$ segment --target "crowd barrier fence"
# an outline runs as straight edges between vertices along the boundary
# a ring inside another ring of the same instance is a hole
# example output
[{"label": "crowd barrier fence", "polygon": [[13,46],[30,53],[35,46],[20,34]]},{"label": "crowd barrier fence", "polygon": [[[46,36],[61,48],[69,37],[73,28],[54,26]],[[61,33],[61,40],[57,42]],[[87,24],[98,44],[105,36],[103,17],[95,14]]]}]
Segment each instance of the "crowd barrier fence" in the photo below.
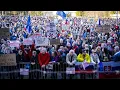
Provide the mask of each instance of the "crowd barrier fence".
[{"label": "crowd barrier fence", "polygon": [[[76,69],[72,71],[69,71],[69,73],[66,69],[67,67],[65,63],[65,65],[61,65],[57,63],[56,65],[51,64],[43,68],[41,68],[39,64],[36,64],[32,65],[29,63],[20,63],[16,66],[1,66],[0,69],[0,79],[99,79],[99,74],[102,73],[107,74],[114,73],[119,74],[119,71],[115,72],[116,71],[98,71],[97,69],[91,70],[76,70]],[[70,67],[73,68],[75,67]]]}]

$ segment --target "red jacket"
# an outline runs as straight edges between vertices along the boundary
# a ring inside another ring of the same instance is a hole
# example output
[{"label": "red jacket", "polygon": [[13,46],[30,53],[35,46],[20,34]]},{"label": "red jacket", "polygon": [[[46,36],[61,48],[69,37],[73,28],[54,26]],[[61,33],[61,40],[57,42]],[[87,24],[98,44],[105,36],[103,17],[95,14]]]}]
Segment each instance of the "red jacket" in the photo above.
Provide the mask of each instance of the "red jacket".
[{"label": "red jacket", "polygon": [[40,66],[45,65],[47,65],[49,63],[50,59],[50,54],[48,53],[44,53],[46,54],[39,53],[38,57],[38,61],[40,65]]}]

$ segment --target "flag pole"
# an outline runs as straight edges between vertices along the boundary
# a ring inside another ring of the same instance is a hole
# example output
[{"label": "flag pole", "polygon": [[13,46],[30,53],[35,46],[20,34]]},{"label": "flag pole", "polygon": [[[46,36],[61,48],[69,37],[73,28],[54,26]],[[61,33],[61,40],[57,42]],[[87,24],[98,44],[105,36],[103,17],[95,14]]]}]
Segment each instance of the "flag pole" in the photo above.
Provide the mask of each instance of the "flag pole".
[{"label": "flag pole", "polygon": [[116,23],[118,27],[118,11],[116,11]]}]

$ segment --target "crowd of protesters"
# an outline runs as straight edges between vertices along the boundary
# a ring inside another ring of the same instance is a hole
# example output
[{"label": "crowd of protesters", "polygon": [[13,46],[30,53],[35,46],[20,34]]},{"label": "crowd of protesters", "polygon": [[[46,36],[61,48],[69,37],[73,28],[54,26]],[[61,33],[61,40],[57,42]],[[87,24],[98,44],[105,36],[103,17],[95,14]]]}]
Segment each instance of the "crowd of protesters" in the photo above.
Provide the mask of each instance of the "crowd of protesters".
[{"label": "crowd of protesters", "polygon": [[[0,46],[0,54],[8,54],[15,53],[16,55],[16,61],[17,63],[24,62],[30,62],[30,65],[31,69],[35,69],[35,67],[38,69],[46,69],[48,64],[52,64],[53,66],[53,71],[65,71],[67,67],[80,66],[81,69],[83,69],[82,64],[82,62],[86,62],[91,65],[92,65],[94,70],[96,64],[99,64],[100,62],[113,61],[111,60],[118,61],[120,60],[119,50],[120,52],[120,32],[119,25],[116,25],[116,20],[114,19],[101,19],[101,23],[102,25],[106,24],[111,25],[111,29],[109,33],[99,33],[95,31],[96,21],[90,24],[85,18],[81,24],[81,18],[69,18],[63,22],[63,20],[58,20],[55,24],[57,28],[56,29],[58,33],[57,38],[60,38],[60,45],[52,45],[40,47],[35,47],[35,43],[34,41],[32,45],[23,45],[22,41],[23,41],[24,38],[27,38],[37,32],[38,33],[46,33],[45,27],[46,23],[54,22],[54,18],[42,17],[31,17],[31,21],[32,31],[31,33],[28,33],[26,29],[27,21],[27,17],[19,16],[1,16],[0,19],[0,28],[10,28],[10,40],[9,38],[1,39]],[[17,47],[11,48],[8,44],[8,43],[11,39],[11,41],[19,40],[21,43],[19,48]],[[68,25],[67,31],[66,28],[61,26],[63,23],[67,26]],[[89,66],[84,69],[88,68],[89,70]],[[19,67],[22,68],[22,66]]]}]

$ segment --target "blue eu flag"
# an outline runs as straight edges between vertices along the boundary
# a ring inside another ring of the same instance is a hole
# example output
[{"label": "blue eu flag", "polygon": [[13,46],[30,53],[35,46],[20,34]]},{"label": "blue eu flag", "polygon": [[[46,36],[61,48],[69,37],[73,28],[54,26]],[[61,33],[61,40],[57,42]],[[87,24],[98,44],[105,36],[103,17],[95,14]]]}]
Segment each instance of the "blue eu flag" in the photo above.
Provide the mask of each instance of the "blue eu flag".
[{"label": "blue eu flag", "polygon": [[60,16],[64,19],[66,18],[66,15],[64,11],[57,11],[57,13],[56,14]]},{"label": "blue eu flag", "polygon": [[32,30],[31,29],[31,19],[29,14],[28,19],[26,29],[28,32],[29,34]]}]

